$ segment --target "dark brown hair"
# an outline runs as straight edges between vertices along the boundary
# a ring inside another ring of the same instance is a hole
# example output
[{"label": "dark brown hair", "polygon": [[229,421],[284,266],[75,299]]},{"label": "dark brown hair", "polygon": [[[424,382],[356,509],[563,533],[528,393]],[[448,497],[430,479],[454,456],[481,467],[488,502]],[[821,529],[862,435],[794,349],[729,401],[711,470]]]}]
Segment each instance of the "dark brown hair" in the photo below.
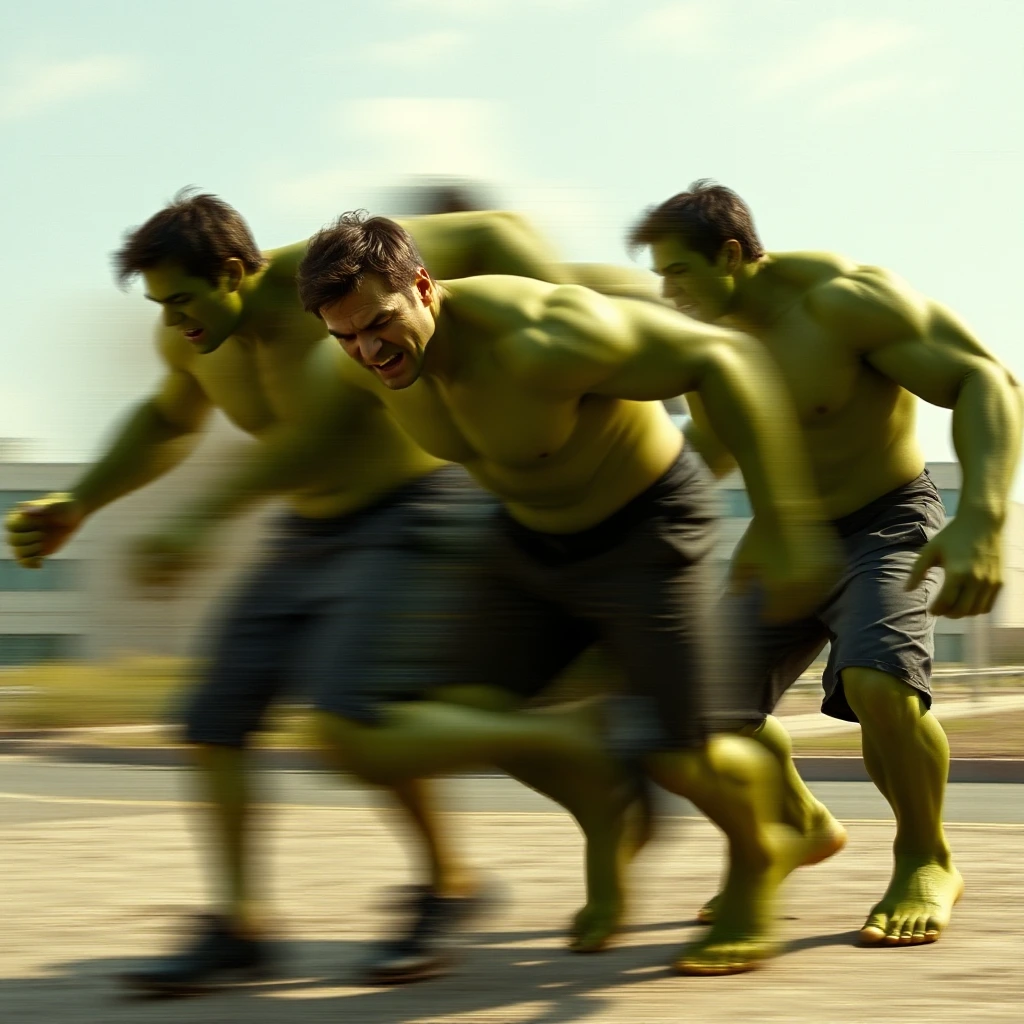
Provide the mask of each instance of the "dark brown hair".
[{"label": "dark brown hair", "polygon": [[306,311],[319,315],[320,309],[349,295],[358,288],[366,274],[373,273],[382,276],[393,291],[403,291],[411,286],[423,261],[410,235],[397,223],[385,217],[370,217],[365,210],[344,213],[333,223],[312,236],[297,272],[297,281],[300,298]]},{"label": "dark brown hair", "polygon": [[745,260],[756,261],[766,254],[757,233],[750,208],[734,191],[709,179],[699,179],[691,184],[687,190],[648,210],[629,235],[629,247],[634,249],[650,245],[666,237],[678,237],[710,262],[715,260],[725,242],[734,239],[739,243]]},{"label": "dark brown hair", "polygon": [[202,278],[216,286],[222,273],[225,261],[231,258],[240,259],[247,272],[256,272],[265,261],[246,223],[237,211],[217,197],[189,187],[178,192],[170,203],[144,223],[126,234],[123,247],[114,254],[114,266],[118,282],[123,288],[135,276],[163,262],[169,261],[179,264],[190,276]]}]

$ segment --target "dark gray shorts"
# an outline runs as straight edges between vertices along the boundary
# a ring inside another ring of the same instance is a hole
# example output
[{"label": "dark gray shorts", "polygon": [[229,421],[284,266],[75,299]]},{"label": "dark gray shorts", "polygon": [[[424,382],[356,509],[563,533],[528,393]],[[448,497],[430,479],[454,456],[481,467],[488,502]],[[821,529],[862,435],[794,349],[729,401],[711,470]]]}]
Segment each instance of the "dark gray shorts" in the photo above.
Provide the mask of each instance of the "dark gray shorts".
[{"label": "dark gray shorts", "polygon": [[336,519],[316,520],[290,514],[283,517],[272,536],[267,557],[237,590],[213,639],[204,675],[189,700],[184,715],[187,737],[191,742],[239,746],[260,726],[269,705],[286,691],[318,708],[363,721],[374,721],[382,701],[422,697],[428,689],[450,683],[452,640],[464,578],[477,561],[484,528],[494,504],[458,467],[446,467],[405,487],[371,507]]},{"label": "dark gray shorts", "polygon": [[525,699],[541,693],[584,649],[600,641],[624,672],[628,694],[613,704],[611,744],[622,754],[699,746],[707,736],[705,696],[712,687],[716,642],[711,620],[714,611],[713,582],[708,558],[714,547],[717,503],[713,481],[699,457],[687,450],[657,483],[598,526],[569,536],[540,533],[521,526],[503,512],[496,515],[487,554],[471,592],[470,628],[461,647],[459,682],[500,687]]},{"label": "dark gray shorts", "polygon": [[934,617],[926,610],[938,589],[939,575],[932,570],[919,588],[909,592],[903,588],[920,550],[946,521],[941,500],[928,472],[834,523],[843,541],[848,567],[837,587],[813,616],[785,625],[765,624],[759,616],[759,594],[727,595],[723,602],[723,624],[729,652],[729,687],[733,695],[726,703],[741,709],[740,722],[752,723],[763,719],[830,641],[831,649],[823,677],[823,713],[842,720],[858,721],[844,695],[840,673],[848,667],[874,668],[903,681],[920,692],[929,708],[931,704],[930,678],[934,645]]}]

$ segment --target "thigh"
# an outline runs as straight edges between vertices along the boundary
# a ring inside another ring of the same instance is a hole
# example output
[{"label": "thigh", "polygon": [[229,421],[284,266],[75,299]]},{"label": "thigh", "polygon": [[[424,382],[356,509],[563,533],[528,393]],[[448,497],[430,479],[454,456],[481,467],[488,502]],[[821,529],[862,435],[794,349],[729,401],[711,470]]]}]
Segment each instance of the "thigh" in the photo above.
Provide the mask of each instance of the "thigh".
[{"label": "thigh", "polygon": [[379,721],[382,705],[392,701],[429,698],[459,689],[487,687],[500,689],[515,703],[533,696],[581,650],[581,639],[570,629],[560,629],[555,615],[518,591],[492,570],[494,566],[453,556],[452,549],[436,543],[421,547],[369,548],[354,552],[346,567],[344,586],[335,586],[330,600],[323,603],[300,656],[300,673],[309,679],[318,708],[365,722]]},{"label": "thigh", "polygon": [[914,521],[891,524],[852,553],[851,568],[837,597],[822,614],[834,638],[825,679],[826,695],[822,711],[843,720],[858,721],[845,696],[841,675],[844,669],[855,667],[873,669],[898,679],[917,690],[930,708],[931,701],[930,680],[934,646],[935,618],[927,610],[939,587],[938,575],[931,571],[919,587],[909,592],[905,589],[912,567],[930,532]]},{"label": "thigh", "polygon": [[291,567],[283,557],[272,555],[244,579],[235,590],[200,659],[202,667],[199,681],[186,699],[183,715],[187,739],[192,742],[242,746],[251,732],[259,728],[268,707],[286,685],[287,669],[303,614]]},{"label": "thigh", "polygon": [[571,581],[570,603],[579,618],[599,624],[601,636],[622,671],[628,699],[620,699],[612,717],[613,737],[622,754],[633,757],[654,750],[699,747],[713,728],[711,721],[715,685],[720,679],[720,647],[714,628],[714,602],[709,556],[714,544],[714,521],[709,517],[691,516],[669,521],[655,517],[630,530],[617,546],[577,567]]},{"label": "thigh", "polygon": [[727,721],[731,714],[743,725],[756,724],[773,711],[786,692],[813,663],[830,639],[826,625],[815,616],[788,623],[770,623],[763,619],[763,593],[755,585],[742,592],[727,592],[720,600],[717,624],[722,650],[721,711]]}]

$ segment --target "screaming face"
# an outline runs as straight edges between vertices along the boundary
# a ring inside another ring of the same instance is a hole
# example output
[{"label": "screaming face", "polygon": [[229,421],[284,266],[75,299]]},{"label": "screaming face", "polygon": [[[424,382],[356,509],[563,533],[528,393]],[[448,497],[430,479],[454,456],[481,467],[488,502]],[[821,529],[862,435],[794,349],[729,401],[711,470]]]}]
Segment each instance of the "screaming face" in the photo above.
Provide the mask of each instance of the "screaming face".
[{"label": "screaming face", "polygon": [[430,307],[434,284],[425,269],[420,268],[415,281],[405,291],[396,291],[378,274],[367,274],[354,292],[321,308],[320,313],[330,334],[338,339],[347,355],[372,373],[389,389],[398,390],[408,387],[417,380],[422,370],[426,347],[435,327]]}]

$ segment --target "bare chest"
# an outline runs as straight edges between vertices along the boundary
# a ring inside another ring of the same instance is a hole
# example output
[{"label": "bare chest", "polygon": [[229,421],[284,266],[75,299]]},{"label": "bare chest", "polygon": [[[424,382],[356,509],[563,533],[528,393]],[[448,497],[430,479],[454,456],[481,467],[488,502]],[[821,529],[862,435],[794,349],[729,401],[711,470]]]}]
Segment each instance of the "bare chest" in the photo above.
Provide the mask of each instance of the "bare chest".
[{"label": "bare chest", "polygon": [[253,348],[242,346],[232,338],[223,343],[215,352],[196,358],[190,370],[212,404],[223,412],[234,425],[245,432],[256,434],[264,430],[275,421],[272,402],[266,385],[267,369],[261,362]]},{"label": "bare chest", "polygon": [[781,372],[792,399],[801,424],[809,429],[832,423],[844,416],[872,386],[872,377],[877,377],[856,354],[838,342],[803,312],[797,311],[789,314],[769,330],[759,334]]},{"label": "bare chest", "polygon": [[519,388],[510,380],[483,376],[457,381],[422,380],[396,397],[391,407],[396,418],[416,442],[438,458],[465,463],[480,461],[515,469],[547,464],[565,450],[576,432],[579,416],[579,402],[554,398]]}]

